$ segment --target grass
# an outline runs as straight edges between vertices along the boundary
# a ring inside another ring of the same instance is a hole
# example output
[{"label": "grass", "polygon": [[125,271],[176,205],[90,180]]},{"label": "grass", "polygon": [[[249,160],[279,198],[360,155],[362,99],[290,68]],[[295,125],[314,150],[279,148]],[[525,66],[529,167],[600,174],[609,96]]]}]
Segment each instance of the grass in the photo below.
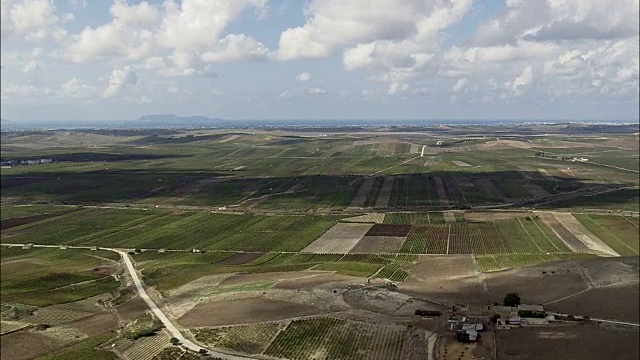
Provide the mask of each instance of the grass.
[{"label": "grass", "polygon": [[190,212],[175,214],[157,210],[150,211],[126,209],[87,209],[58,218],[46,220],[35,225],[25,225],[3,231],[11,242],[22,243],[81,245],[87,246],[92,245],[108,247],[188,249],[252,251],[299,251],[318,237],[336,223],[342,217],[309,215],[299,216],[285,216],[239,215],[199,212]]},{"label": "grass", "polygon": [[[29,305],[44,306],[75,301],[115,290],[120,284],[111,277],[93,270],[97,267],[105,263],[81,251],[49,249],[23,250],[19,253],[13,249],[3,249],[2,280],[0,287],[2,294],[2,301],[6,303],[16,302]],[[9,250],[13,253],[7,257],[4,250]]]},{"label": "grass", "polygon": [[546,255],[542,254],[538,255],[482,255],[474,256],[478,270],[482,272],[488,272],[504,270],[543,263],[556,260],[568,260],[575,259],[596,258],[596,255],[575,253],[569,253],[565,254],[558,254]]},{"label": "grass", "polygon": [[371,275],[377,271],[381,266],[380,264],[376,264],[359,262],[328,262],[315,267],[314,270],[334,271],[341,274],[348,275],[363,277],[367,277]]},{"label": "grass", "polygon": [[580,221],[587,229],[602,240],[621,256],[631,256],[638,255],[640,246],[638,231],[638,224],[621,216],[614,216],[583,214],[574,214],[574,217]]},{"label": "grass", "polygon": [[73,208],[68,206],[50,205],[40,205],[37,204],[33,205],[2,205],[2,211],[0,214],[2,220],[13,218],[23,217],[37,215],[67,211]]}]

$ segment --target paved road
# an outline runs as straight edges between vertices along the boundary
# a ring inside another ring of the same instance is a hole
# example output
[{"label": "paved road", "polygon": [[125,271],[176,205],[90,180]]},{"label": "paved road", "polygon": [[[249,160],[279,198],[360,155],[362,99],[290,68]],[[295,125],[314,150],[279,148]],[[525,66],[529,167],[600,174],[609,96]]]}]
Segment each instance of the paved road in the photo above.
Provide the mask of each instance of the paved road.
[{"label": "paved road", "polygon": [[[117,249],[100,247],[99,250],[106,250],[115,252],[119,254],[126,265],[127,269],[135,284],[139,295],[145,302],[152,311],[161,321],[170,334],[181,342],[183,347],[193,351],[198,352],[202,347],[185,338],[180,331],[166,316],[147,294],[129,256],[125,251]],[[251,358],[232,355],[205,349],[209,355],[223,359],[232,360],[242,360]],[[60,248],[60,245],[33,245],[33,247],[44,248]],[[67,246],[71,249],[90,249],[93,247],[73,246]],[[7,246],[21,246],[24,244],[1,244]]]}]

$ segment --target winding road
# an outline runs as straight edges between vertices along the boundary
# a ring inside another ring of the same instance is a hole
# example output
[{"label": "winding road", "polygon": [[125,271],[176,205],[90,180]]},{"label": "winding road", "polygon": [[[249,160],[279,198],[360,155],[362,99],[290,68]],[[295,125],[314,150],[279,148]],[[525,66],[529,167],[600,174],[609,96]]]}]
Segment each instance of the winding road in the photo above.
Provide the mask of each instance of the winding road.
[{"label": "winding road", "polygon": [[[149,296],[143,286],[142,282],[137,273],[129,255],[126,251],[118,249],[100,247],[97,249],[110,251],[118,253],[121,257],[126,266],[128,272],[133,280],[139,295],[151,310],[162,323],[172,336],[178,339],[181,343],[182,347],[195,352],[198,352],[202,349],[206,350],[208,355],[227,360],[244,360],[252,358],[223,353],[207,349],[195,343],[184,337],[180,331],[162,311],[157,305]],[[31,245],[35,248],[60,248],[60,245]],[[93,249],[93,247],[75,246],[67,246],[68,249]],[[24,244],[12,244],[4,243],[3,246],[24,246]]]}]

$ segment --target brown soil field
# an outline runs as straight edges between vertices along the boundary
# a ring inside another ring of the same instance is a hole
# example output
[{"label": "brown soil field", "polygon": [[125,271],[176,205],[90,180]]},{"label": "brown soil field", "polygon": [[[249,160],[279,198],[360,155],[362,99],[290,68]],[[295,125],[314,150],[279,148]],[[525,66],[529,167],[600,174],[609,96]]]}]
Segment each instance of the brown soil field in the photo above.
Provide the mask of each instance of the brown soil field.
[{"label": "brown soil field", "polygon": [[346,275],[334,274],[322,274],[314,276],[309,276],[301,278],[291,279],[286,279],[279,282],[273,287],[277,289],[289,289],[293,290],[295,289],[312,288],[321,285],[337,282],[347,282],[362,283],[366,281],[362,278]]},{"label": "brown soil field", "polygon": [[369,231],[372,226],[371,224],[347,223],[338,223],[331,228],[313,242],[306,247],[302,252],[319,253],[348,253],[351,248]]},{"label": "brown soil field", "polygon": [[549,213],[540,213],[539,216],[542,221],[566,244],[569,248],[575,252],[591,252],[589,248],[564,226],[563,226],[553,214]]},{"label": "brown soil field", "polygon": [[477,275],[476,267],[472,256],[466,255],[439,255],[437,256],[422,256],[412,269],[409,279],[415,279],[421,281],[438,281],[445,279]]},{"label": "brown soil field", "polygon": [[456,303],[485,303],[489,300],[483,285],[483,275],[478,273],[472,255],[442,255],[440,256],[422,256],[418,263],[416,263],[410,273],[409,277],[405,282],[398,285],[399,291],[411,295],[441,301]]},{"label": "brown soil field", "polygon": [[148,306],[141,298],[136,296],[136,297],[129,300],[123,303],[115,308],[118,314],[122,319],[127,320],[132,320],[136,318],[141,315],[148,310]]},{"label": "brown soil field", "polygon": [[399,250],[406,239],[406,237],[385,236],[364,236],[350,251],[350,253],[393,253]]},{"label": "brown soil field", "polygon": [[587,285],[577,271],[547,270],[549,274],[552,271],[556,271],[556,274],[545,276],[540,273],[536,274],[522,274],[516,269],[500,272],[489,273],[485,274],[486,278],[486,283],[492,302],[501,302],[505,294],[512,292],[517,292],[520,296],[523,303],[537,304],[541,304],[574,294],[587,289]]},{"label": "brown soil field", "polygon": [[368,231],[364,236],[385,236],[406,237],[409,233],[411,229],[412,225],[403,225],[381,224],[374,224]]},{"label": "brown soil field", "polygon": [[607,331],[594,326],[578,326],[534,328],[519,328],[497,332],[496,341],[498,358],[506,360],[527,360],[531,359],[558,360],[572,359],[591,360],[611,359],[622,360],[637,360],[640,356],[640,345],[637,332]]},{"label": "brown soil field", "polygon": [[224,259],[217,263],[221,265],[241,265],[252,261],[264,255],[264,253],[238,253],[228,258]]},{"label": "brown soil field", "polygon": [[57,340],[50,337],[25,330],[4,335],[0,337],[0,358],[3,359],[20,360],[25,359],[32,359],[51,352],[60,347],[63,344]]},{"label": "brown soil field", "polygon": [[255,297],[253,298],[248,298],[200,303],[182,317],[178,319],[179,324],[186,327],[218,326],[278,320],[301,316],[317,314],[322,311],[312,306],[299,304],[291,302],[269,299],[261,297]]},{"label": "brown soil field", "polygon": [[497,220],[511,219],[521,217],[525,217],[533,214],[529,212],[489,212],[465,212],[464,215],[466,221],[473,222],[487,222]]},{"label": "brown soil field", "polygon": [[633,284],[596,288],[567,299],[546,306],[548,310],[571,314],[582,315],[597,318],[640,323],[640,310],[638,305],[640,302],[640,288],[637,282]]},{"label": "brown soil field", "polygon": [[333,274],[330,272],[316,272],[298,271],[296,272],[266,273],[258,274],[247,274],[231,276],[219,283],[219,286],[229,286],[247,284],[259,282],[270,281],[288,280],[291,279],[303,278],[314,275],[321,274]]},{"label": "brown soil field", "polygon": [[116,330],[118,327],[118,322],[117,318],[114,314],[110,313],[102,313],[86,318],[73,322],[66,324],[66,325],[77,329],[81,331],[90,337],[98,336],[111,330]]}]

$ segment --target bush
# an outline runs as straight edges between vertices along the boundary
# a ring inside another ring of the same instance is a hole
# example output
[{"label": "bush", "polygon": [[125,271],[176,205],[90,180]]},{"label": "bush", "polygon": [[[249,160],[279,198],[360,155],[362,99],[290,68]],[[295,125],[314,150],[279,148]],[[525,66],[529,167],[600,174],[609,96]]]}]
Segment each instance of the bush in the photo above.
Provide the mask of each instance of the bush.
[{"label": "bush", "polygon": [[506,294],[503,301],[503,305],[506,306],[515,307],[521,304],[521,300],[518,293],[509,293],[507,294]]},{"label": "bush", "polygon": [[546,313],[542,312],[527,310],[521,310],[519,311],[518,312],[518,316],[525,318],[544,318],[546,317]]}]

